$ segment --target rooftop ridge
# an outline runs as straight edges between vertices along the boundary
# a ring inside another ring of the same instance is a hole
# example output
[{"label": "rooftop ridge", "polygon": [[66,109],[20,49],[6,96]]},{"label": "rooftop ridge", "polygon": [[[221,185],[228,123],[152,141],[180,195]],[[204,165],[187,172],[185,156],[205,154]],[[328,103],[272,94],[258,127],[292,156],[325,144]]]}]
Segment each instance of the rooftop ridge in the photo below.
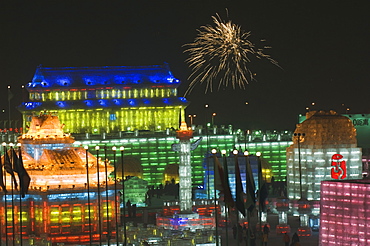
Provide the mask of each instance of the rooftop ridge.
[{"label": "rooftop ridge", "polygon": [[45,67],[41,65],[38,66],[37,69],[47,70],[51,69],[50,70],[54,69],[57,70],[66,70],[77,69],[75,70],[82,69],[90,69],[109,68],[120,68],[135,69],[154,68],[165,68],[169,70],[169,65],[165,63],[166,64],[158,65],[145,65],[127,66],[120,66],[116,65],[112,66],[85,66],[81,67],[77,66],[65,67]]}]

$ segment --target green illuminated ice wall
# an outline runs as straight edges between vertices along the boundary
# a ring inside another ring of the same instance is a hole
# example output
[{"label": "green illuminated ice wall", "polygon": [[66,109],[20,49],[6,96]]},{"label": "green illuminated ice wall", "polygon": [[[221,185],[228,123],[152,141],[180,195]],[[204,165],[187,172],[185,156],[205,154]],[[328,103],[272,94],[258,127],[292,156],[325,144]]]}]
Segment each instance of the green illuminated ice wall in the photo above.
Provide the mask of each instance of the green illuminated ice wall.
[{"label": "green illuminated ice wall", "polygon": [[[86,145],[93,151],[90,152],[94,154],[93,148],[97,145],[101,147],[106,145],[107,151],[107,158],[114,164],[112,147],[115,146],[117,147],[124,146],[124,155],[127,156],[133,157],[140,161],[143,171],[143,179],[148,181],[149,185],[154,185],[165,184],[164,173],[167,165],[179,163],[178,153],[171,150],[171,145],[178,142],[175,136],[166,136],[164,135],[159,137],[157,136],[150,137],[140,136],[121,139],[99,140],[80,140],[75,142],[75,146]],[[192,178],[194,186],[198,185],[203,183],[205,169],[204,171],[202,164],[204,156],[207,150],[207,145],[205,140],[203,139],[200,145],[192,153],[191,162],[192,160]],[[223,149],[233,149],[235,141],[234,137],[230,135],[211,136],[210,139],[212,148],[217,147],[217,146]],[[119,164],[121,156],[121,152],[117,151],[116,156],[116,162]],[[193,140],[194,141],[200,137],[196,135]]]},{"label": "green illuminated ice wall", "polygon": [[[170,132],[166,136],[166,132],[158,133],[153,132],[135,136],[125,136],[114,138],[112,135],[110,139],[87,139],[82,135],[76,135],[75,146],[88,145],[94,154],[93,150],[97,144],[101,147],[106,146],[107,150],[107,158],[114,164],[112,148],[114,146],[119,147],[124,145],[124,153],[125,157],[132,157],[136,159],[140,162],[143,169],[143,179],[147,181],[149,185],[154,185],[165,184],[165,172],[167,165],[179,163],[178,153],[173,151],[170,146],[174,143],[178,143],[174,133]],[[204,183],[205,168],[203,167],[205,154],[209,151],[214,148],[221,150],[224,149],[230,151],[235,148],[245,150],[245,145],[250,153],[254,153],[258,151],[262,152],[262,157],[270,164],[272,169],[270,173],[277,181],[286,179],[286,149],[292,142],[285,139],[290,138],[290,134],[286,132],[286,137],[282,139],[272,139],[263,141],[253,137],[246,142],[240,139],[238,134],[232,132],[208,135],[200,134],[195,131],[193,142],[202,136],[202,140],[199,145],[192,153],[191,159],[193,176],[192,177],[194,187]],[[117,151],[116,162],[120,163],[121,153]]]}]

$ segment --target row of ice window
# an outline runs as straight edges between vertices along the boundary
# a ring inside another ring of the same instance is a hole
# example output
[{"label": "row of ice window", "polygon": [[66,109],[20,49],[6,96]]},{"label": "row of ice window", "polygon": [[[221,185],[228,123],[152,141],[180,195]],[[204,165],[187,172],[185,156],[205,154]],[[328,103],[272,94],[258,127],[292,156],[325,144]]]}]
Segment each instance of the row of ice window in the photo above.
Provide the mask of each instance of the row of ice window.
[{"label": "row of ice window", "polygon": [[166,97],[177,96],[177,89],[170,89],[166,88],[162,89],[158,88],[146,88],[144,89],[127,89],[123,90],[115,89],[89,90],[63,91],[54,91],[36,92],[32,92],[29,94],[30,100],[45,101],[73,100],[96,99],[100,99],[131,98],[162,98]]}]

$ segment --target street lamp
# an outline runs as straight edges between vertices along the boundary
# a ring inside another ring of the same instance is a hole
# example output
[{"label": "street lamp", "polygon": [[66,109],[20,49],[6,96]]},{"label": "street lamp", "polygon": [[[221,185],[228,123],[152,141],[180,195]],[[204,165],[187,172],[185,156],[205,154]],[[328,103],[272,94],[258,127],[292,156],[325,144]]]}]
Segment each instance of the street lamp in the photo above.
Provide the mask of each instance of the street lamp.
[{"label": "street lamp", "polygon": [[[6,153],[7,151],[6,146],[7,144],[4,142],[2,143],[4,155],[4,161],[5,163]],[[8,226],[5,226],[5,239],[6,241],[4,242],[8,242]],[[4,205],[5,208],[7,208],[7,194],[5,194]],[[4,187],[6,187],[6,171],[7,173],[6,168],[5,171],[3,174],[5,177],[4,183]],[[8,221],[8,214],[9,213],[5,212],[4,217],[5,221]],[[5,168],[5,166],[3,167]],[[2,166],[1,168],[3,168]],[[1,178],[3,178],[2,176]]]},{"label": "street lamp", "polygon": [[[207,152],[209,148],[209,137],[208,120],[208,112],[209,106],[210,105],[206,104],[204,106],[204,124],[206,136]],[[208,171],[207,180],[207,198],[210,199],[210,178],[209,171],[210,169],[209,158],[207,158],[207,173]]]},{"label": "street lamp", "polygon": [[88,146],[84,146],[86,158],[86,178],[87,184],[86,182],[87,187],[88,203],[88,213],[89,229],[89,233],[90,241],[89,245],[91,246],[92,244],[92,233],[91,216],[91,208],[90,191],[90,184],[89,177],[88,154]]},{"label": "street lamp", "polygon": [[[218,227],[218,216],[217,201],[216,180],[216,173],[218,174],[219,176],[219,172],[218,171],[216,172],[216,170],[218,167],[216,161],[217,155],[216,157],[217,151],[216,149],[212,149],[211,151],[214,161],[213,165],[214,171],[214,203],[215,211],[214,209],[215,215],[215,222],[216,226],[215,230],[216,242],[216,246],[219,246],[219,242]],[[217,179],[219,178],[221,177],[217,177]]]},{"label": "street lamp", "polygon": [[215,111],[212,115],[212,128],[214,125],[214,118],[216,115]]},{"label": "street lamp", "polygon": [[116,156],[116,152],[117,148],[114,146],[112,147],[113,155],[113,162],[115,170],[114,171],[114,182],[115,180],[114,187],[115,211],[115,220],[116,226],[115,224],[116,234],[116,242],[119,243],[118,224],[118,214],[117,190],[117,171]]},{"label": "street lamp", "polygon": [[302,178],[301,161],[301,156],[300,145],[301,137],[304,137],[305,135],[305,133],[294,133],[294,136],[297,137],[298,151],[298,156],[299,172],[300,189],[300,199],[304,198],[303,197],[302,186]]},{"label": "street lamp", "polygon": [[95,146],[96,154],[96,162],[97,180],[97,190],[98,208],[98,219],[99,237],[99,243],[101,246],[102,238],[102,232],[103,234],[102,228],[101,213],[101,209],[100,184],[100,179],[99,160],[99,151],[100,147],[99,146]]},{"label": "street lamp", "polygon": [[123,159],[124,147],[122,146],[120,147],[121,157],[121,173],[122,187],[122,191],[123,209],[123,223],[124,233],[123,246],[126,246],[126,234],[127,236],[126,229],[126,215],[125,211],[126,209],[125,198],[125,194],[124,177],[124,164]]},{"label": "street lamp", "polygon": [[190,126],[194,125],[193,124],[193,118],[197,117],[196,116],[196,114],[192,115],[189,114],[188,116],[190,119]]},{"label": "street lamp", "polygon": [[244,138],[245,136],[244,141],[245,141],[244,143],[245,147],[244,145],[245,149],[247,149],[247,143],[248,137],[250,133],[250,130],[246,130],[244,134]]},{"label": "street lamp", "polygon": [[250,164],[249,154],[248,150],[245,150],[244,153],[246,163],[245,168],[246,191],[247,199],[247,208],[246,206],[247,212],[247,221],[248,225],[247,236],[247,245],[251,245],[250,239],[251,235],[251,221],[250,216],[251,212],[250,209],[252,205],[254,208],[255,200],[255,182],[253,176],[252,170]]},{"label": "street lamp", "polygon": [[107,238],[108,246],[110,246],[110,241],[111,233],[109,219],[109,196],[108,173],[108,165],[107,152],[107,148],[108,147],[104,146],[104,161],[105,179],[105,186],[106,206],[106,210],[107,228]]},{"label": "street lamp", "polygon": [[[262,203],[264,202],[262,198],[262,169],[261,156],[261,152],[256,152],[256,154],[258,162],[258,193],[259,209],[259,229],[262,236],[262,207],[263,209]],[[260,245],[262,246],[263,243],[261,239],[260,241],[261,243]]]},{"label": "street lamp", "polygon": [[311,213],[311,207],[307,199],[303,198],[302,183],[302,179],[301,158],[301,148],[300,144],[302,137],[305,137],[305,133],[294,133],[294,136],[297,137],[298,152],[298,156],[300,185],[300,198],[298,201],[298,211],[300,218],[300,227],[298,228],[299,234],[304,235],[310,235],[311,233],[311,229],[308,225],[308,214]]},{"label": "street lamp", "polygon": [[[236,214],[237,234],[237,238],[239,238],[241,231],[240,229],[239,231],[239,210],[245,217],[245,209],[244,202],[242,197],[243,191],[242,183],[240,175],[240,170],[238,161],[238,157],[239,151],[235,149],[232,152],[234,156],[235,173],[236,193],[236,208],[235,210]],[[237,245],[239,246],[240,244],[239,240],[237,240]]]}]

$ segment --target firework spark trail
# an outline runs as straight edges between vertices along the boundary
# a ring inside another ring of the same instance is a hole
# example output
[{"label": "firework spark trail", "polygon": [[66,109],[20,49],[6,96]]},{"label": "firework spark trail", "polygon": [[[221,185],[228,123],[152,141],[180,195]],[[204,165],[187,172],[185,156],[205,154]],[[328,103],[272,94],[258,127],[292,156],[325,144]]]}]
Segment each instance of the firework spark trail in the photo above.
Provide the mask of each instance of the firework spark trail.
[{"label": "firework spark trail", "polygon": [[268,55],[263,53],[263,48],[256,48],[252,42],[248,40],[250,33],[242,31],[240,26],[234,24],[230,21],[224,22],[220,17],[217,13],[216,16],[212,16],[214,26],[208,25],[199,27],[198,34],[193,43],[183,45],[189,47],[184,51],[189,53],[189,57],[186,61],[192,70],[189,79],[191,82],[185,94],[186,95],[191,92],[198,83],[206,83],[206,91],[213,91],[213,81],[219,81],[218,86],[218,90],[222,86],[227,87],[230,83],[233,88],[237,86],[244,89],[247,84],[255,78],[248,65],[251,61],[249,56],[261,59],[266,59],[275,65],[279,66],[277,62]]}]

